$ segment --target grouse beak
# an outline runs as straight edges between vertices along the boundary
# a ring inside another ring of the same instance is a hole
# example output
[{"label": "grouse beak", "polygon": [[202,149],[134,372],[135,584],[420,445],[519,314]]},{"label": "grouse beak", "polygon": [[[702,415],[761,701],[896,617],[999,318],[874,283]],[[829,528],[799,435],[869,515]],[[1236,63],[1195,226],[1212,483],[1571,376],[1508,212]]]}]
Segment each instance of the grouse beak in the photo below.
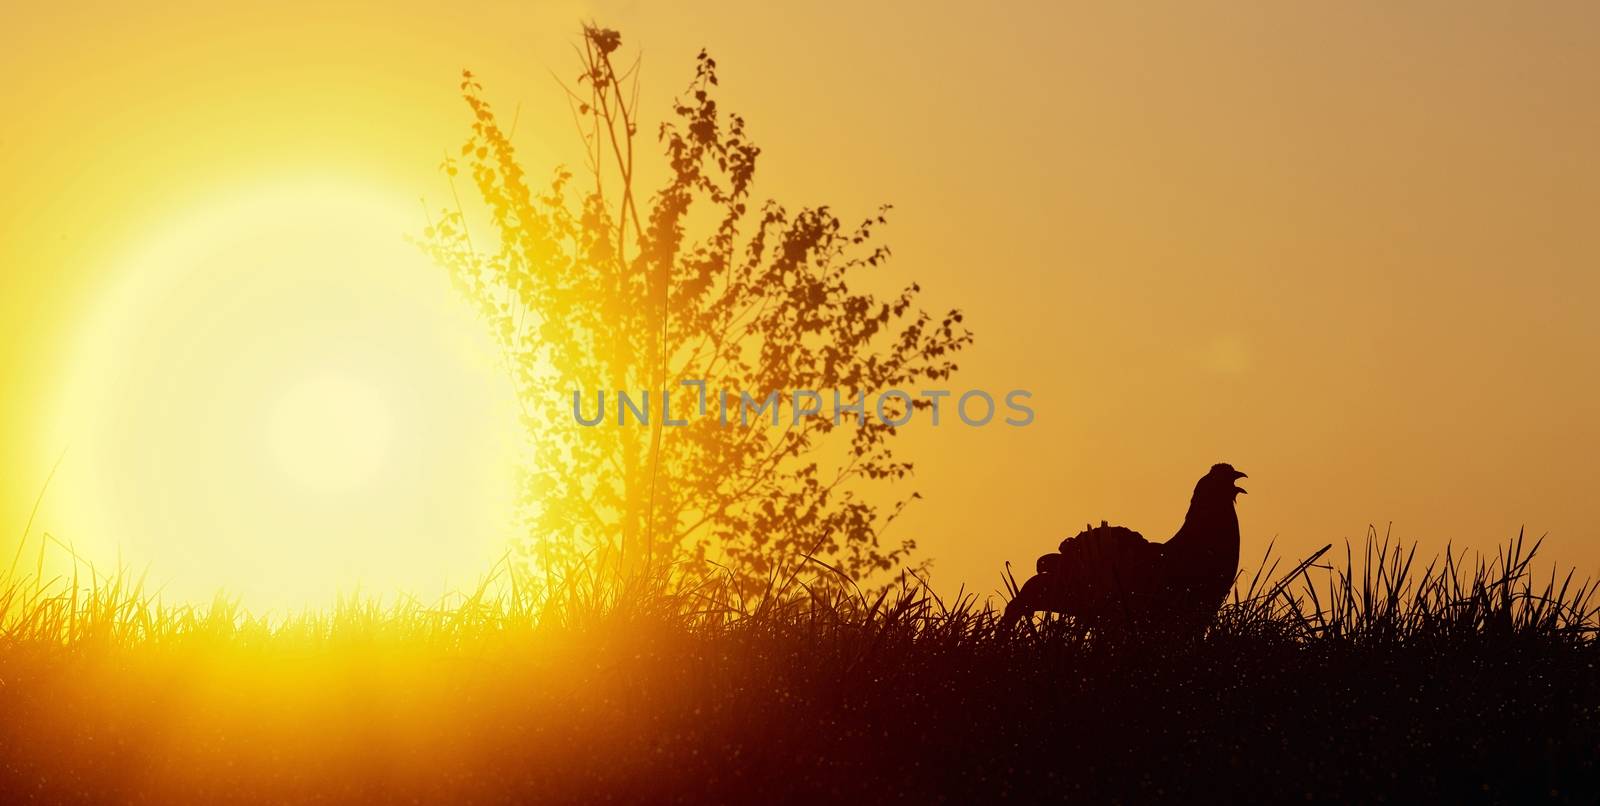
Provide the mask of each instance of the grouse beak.
[{"label": "grouse beak", "polygon": [[[1234,491],[1239,494],[1247,494],[1247,490],[1240,487],[1235,484]],[[1247,478],[1247,474],[1238,471],[1234,471],[1236,478],[1235,480],[1245,478]]]}]

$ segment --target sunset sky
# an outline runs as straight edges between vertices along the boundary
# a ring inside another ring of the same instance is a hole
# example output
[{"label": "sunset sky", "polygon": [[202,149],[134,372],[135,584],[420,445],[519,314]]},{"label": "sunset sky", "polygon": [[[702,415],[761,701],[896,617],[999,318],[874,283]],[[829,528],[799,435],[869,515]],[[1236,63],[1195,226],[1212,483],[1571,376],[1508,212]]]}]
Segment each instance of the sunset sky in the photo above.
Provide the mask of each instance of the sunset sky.
[{"label": "sunset sky", "polygon": [[[356,577],[379,587],[457,581],[496,556],[514,411],[464,308],[402,238],[450,196],[437,165],[469,132],[457,76],[471,67],[506,119],[518,108],[515,139],[531,172],[582,159],[556,76],[570,80],[581,19],[622,30],[625,52],[643,51],[642,132],[653,132],[705,46],[720,63],[723,104],[743,114],[762,149],[757,196],[838,209],[848,221],[892,202],[890,282],[920,282],[929,308],[962,307],[977,338],[951,388],[1030,389],[1037,420],[1027,428],[910,427],[904,449],[923,497],[890,533],[917,538],[941,589],[996,590],[1003,561],[1025,566],[1088,521],[1111,520],[1163,540],[1179,526],[1194,481],[1216,460],[1251,474],[1239,506],[1248,568],[1270,540],[1294,555],[1392,523],[1400,539],[1489,549],[1526,526],[1554,560],[1600,575],[1594,467],[1600,452],[1600,158],[1600,5],[1385,3],[1071,4],[978,11],[978,4],[756,4],[480,3],[472,10],[404,1],[318,4],[10,4],[0,15],[0,221],[0,545],[9,555],[56,457],[66,455],[36,525],[100,558],[146,563],[177,597],[201,597],[223,582],[268,605],[294,604]],[[341,422],[304,401],[333,399],[357,412]],[[342,465],[321,459],[328,444],[341,445]]]}]

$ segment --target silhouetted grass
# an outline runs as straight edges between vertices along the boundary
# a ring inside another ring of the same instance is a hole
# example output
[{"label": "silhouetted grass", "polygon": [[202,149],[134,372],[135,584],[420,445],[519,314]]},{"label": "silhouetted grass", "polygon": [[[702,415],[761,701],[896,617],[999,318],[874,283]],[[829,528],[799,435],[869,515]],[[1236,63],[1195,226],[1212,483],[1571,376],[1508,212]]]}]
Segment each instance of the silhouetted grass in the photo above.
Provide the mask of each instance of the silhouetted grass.
[{"label": "silhouetted grass", "polygon": [[1149,644],[1090,635],[1061,619],[1043,619],[1014,634],[1000,634],[994,611],[969,594],[942,601],[912,577],[882,595],[865,594],[813,562],[792,568],[752,602],[715,578],[690,580],[665,573],[623,583],[581,567],[562,577],[526,578],[503,568],[476,591],[441,604],[353,602],[268,623],[222,601],[209,608],[163,608],[126,575],[42,584],[14,578],[0,594],[0,800],[179,802],[594,802],[868,800],[1389,800],[1592,801],[1599,795],[1600,693],[1594,587],[1529,572],[1537,548],[1518,539],[1483,561],[1453,553],[1429,563],[1372,534],[1361,550],[1248,574],[1206,638],[1190,644]]}]

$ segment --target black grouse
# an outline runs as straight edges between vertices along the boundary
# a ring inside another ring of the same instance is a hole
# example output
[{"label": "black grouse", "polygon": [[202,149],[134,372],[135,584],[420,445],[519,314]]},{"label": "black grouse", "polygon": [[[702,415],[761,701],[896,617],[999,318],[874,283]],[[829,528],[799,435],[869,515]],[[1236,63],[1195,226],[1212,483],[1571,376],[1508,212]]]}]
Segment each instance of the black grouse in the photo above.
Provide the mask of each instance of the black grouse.
[{"label": "black grouse", "polygon": [[1028,580],[1005,609],[1001,626],[1009,628],[1030,612],[1049,611],[1066,614],[1093,629],[1140,633],[1198,634],[1207,626],[1225,600],[1237,575],[1240,553],[1240,529],[1235,507],[1236,495],[1246,492],[1235,484],[1247,475],[1219,462],[1197,483],[1182,528],[1166,543],[1153,543],[1128,528],[1103,524],[1062,541],[1059,552],[1039,557],[1036,576]]}]

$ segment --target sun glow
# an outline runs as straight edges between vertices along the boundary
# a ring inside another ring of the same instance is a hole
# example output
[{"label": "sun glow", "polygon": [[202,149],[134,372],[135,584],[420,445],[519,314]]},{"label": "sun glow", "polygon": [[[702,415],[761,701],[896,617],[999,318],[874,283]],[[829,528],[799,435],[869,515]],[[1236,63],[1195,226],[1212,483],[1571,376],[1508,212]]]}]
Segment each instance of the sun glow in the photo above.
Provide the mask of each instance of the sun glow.
[{"label": "sun glow", "polygon": [[316,377],[285,390],[278,402],[267,433],[269,446],[279,461],[280,469],[292,480],[317,490],[339,491],[365,483],[381,469],[391,436],[391,417],[386,403],[372,387],[339,376]]},{"label": "sun glow", "polygon": [[426,598],[475,582],[504,549],[513,510],[518,433],[514,395],[485,329],[450,291],[446,276],[402,237],[421,217],[373,192],[329,182],[299,182],[263,187],[180,217],[117,265],[119,280],[94,301],[58,409],[56,447],[67,451],[44,524],[101,568],[120,562],[149,576],[166,601],[204,601],[223,588],[256,610],[326,605],[341,591],[385,596],[402,590]]}]

